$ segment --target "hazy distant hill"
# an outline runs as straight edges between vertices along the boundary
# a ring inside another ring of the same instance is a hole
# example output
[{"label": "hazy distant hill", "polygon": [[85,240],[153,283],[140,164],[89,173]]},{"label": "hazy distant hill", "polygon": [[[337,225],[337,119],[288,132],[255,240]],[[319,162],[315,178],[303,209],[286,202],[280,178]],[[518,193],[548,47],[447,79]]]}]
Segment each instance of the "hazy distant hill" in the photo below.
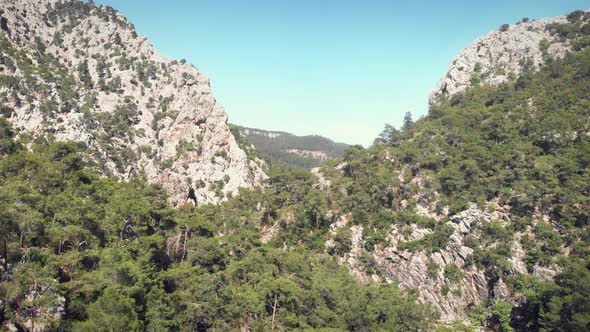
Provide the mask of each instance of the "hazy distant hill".
[{"label": "hazy distant hill", "polygon": [[317,135],[298,136],[285,132],[264,130],[239,126],[235,125],[231,125],[234,132],[237,130],[241,134],[247,138],[264,157],[266,157],[274,163],[284,164],[290,166],[298,168],[312,168],[320,165],[321,162],[329,158],[340,156],[350,145],[342,143],[338,143],[324,137]]}]

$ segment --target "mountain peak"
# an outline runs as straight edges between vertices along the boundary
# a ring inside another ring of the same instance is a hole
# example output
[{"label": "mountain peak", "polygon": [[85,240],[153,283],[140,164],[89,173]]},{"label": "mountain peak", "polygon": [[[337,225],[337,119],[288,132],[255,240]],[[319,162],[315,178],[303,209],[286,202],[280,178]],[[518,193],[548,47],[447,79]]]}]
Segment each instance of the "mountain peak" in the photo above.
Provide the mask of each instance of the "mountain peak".
[{"label": "mountain peak", "polygon": [[[218,202],[235,193],[239,187],[251,187],[257,185],[265,176],[261,169],[262,161],[250,159],[238,145],[227,126],[227,116],[222,106],[213,96],[208,78],[184,60],[179,61],[167,59],[144,37],[138,36],[134,28],[123,15],[110,7],[98,6],[92,2],[12,0],[0,3],[2,26],[0,40],[3,44],[0,68],[4,82],[1,88],[2,103],[10,109],[8,117],[15,127],[34,137],[49,135],[52,139],[80,141],[86,144],[100,163],[103,172],[126,179],[143,172],[150,182],[162,185],[171,195],[173,204]],[[192,190],[195,194],[191,200],[188,194]]]},{"label": "mountain peak", "polygon": [[570,15],[530,21],[527,17],[515,24],[504,24],[497,29],[477,39],[460,52],[452,61],[446,74],[438,83],[432,92],[429,101],[430,105],[434,105],[463,91],[474,84],[481,83],[496,85],[506,82],[515,77],[528,67],[540,68],[550,58],[555,59],[564,57],[573,47],[569,36],[564,36],[557,33],[551,28],[558,25],[571,23],[575,20],[583,21],[588,19],[586,14],[580,18],[576,18]]}]

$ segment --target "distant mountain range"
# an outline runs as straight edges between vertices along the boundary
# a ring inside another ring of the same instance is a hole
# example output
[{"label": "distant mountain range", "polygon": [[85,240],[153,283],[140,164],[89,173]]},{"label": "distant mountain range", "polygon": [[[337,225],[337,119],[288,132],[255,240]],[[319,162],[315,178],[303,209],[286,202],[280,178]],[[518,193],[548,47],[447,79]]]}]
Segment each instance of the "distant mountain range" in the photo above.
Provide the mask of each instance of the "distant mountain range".
[{"label": "distant mountain range", "polygon": [[237,132],[245,137],[259,152],[264,157],[274,163],[289,166],[295,168],[303,168],[308,169],[319,166],[321,162],[327,159],[340,156],[350,145],[343,143],[337,143],[323,136],[315,135],[298,136],[290,133],[278,131],[273,131],[244,127],[236,125],[231,125],[233,133]]}]

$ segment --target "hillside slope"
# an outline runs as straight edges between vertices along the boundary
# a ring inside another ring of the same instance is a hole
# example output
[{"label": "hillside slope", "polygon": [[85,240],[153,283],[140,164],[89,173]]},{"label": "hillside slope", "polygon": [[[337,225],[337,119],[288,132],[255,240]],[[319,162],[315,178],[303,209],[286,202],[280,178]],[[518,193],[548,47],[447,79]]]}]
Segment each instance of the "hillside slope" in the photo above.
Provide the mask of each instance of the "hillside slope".
[{"label": "hillside slope", "polygon": [[260,167],[260,161],[249,160],[231,135],[223,108],[212,95],[208,78],[185,61],[173,61],[160,55],[145,37],[138,36],[132,24],[114,9],[80,1],[33,0],[9,0],[0,2],[0,98],[3,115],[9,119],[18,130],[34,139],[45,137],[50,140],[71,140],[86,143],[94,152],[93,157],[104,166],[102,172],[126,179],[143,173],[150,182],[162,185],[170,194],[173,204],[218,202],[235,193],[239,187],[251,187],[257,185],[265,176]]},{"label": "hillside slope", "polygon": [[275,164],[284,165],[291,167],[309,169],[319,166],[322,162],[330,158],[338,157],[342,155],[346,149],[350,147],[348,144],[334,142],[327,138],[316,135],[298,136],[284,132],[263,130],[233,125],[233,127],[251,143],[252,143],[261,154]]},{"label": "hillside slope", "polygon": [[[300,246],[286,250],[285,243],[264,243],[259,232],[266,221],[273,217],[269,204],[273,199],[292,201],[295,196],[286,191],[278,195],[267,189],[242,190],[239,195],[217,205],[185,206],[176,210],[169,207],[165,191],[137,177],[125,182],[112,177],[100,176],[81,145],[68,142],[34,143],[26,147],[5,119],[0,119],[0,282],[0,331],[195,331],[344,330],[432,330],[437,315],[430,307],[416,303],[414,295],[401,293],[395,285],[363,285],[355,282],[348,271],[328,254]],[[300,171],[298,176],[288,177],[281,185],[274,179],[272,185],[305,190],[310,188],[308,172]]]},{"label": "hillside slope", "polygon": [[[573,46],[562,58],[545,57],[541,67],[529,66],[503,83],[487,84],[478,81],[432,106],[427,116],[398,130],[387,129],[372,148],[352,147],[342,157],[326,161],[315,174],[304,170],[278,170],[260,186],[245,190],[217,205],[191,206],[173,209],[168,205],[166,192],[136,176],[125,182],[100,174],[82,144],[33,140],[0,118],[0,244],[0,329],[19,331],[311,331],[475,331],[486,327],[494,331],[587,331],[590,327],[590,70],[590,15],[580,11],[567,15],[567,22],[548,25],[549,35]],[[2,111],[14,117],[15,109],[2,106]],[[254,152],[237,136],[248,155]]]},{"label": "hillside slope", "polygon": [[484,324],[499,330],[583,330],[587,329],[590,307],[586,283],[590,280],[589,249],[590,199],[590,13],[579,11],[569,15],[565,22],[546,25],[547,35],[573,47],[561,59],[545,57],[540,70],[533,66],[525,69],[517,76],[503,83],[485,84],[475,82],[449,99],[433,105],[428,116],[401,132],[393,132],[385,142],[368,149],[353,149],[341,160],[323,166],[320,182],[331,202],[330,209],[338,222],[332,224],[328,248],[341,248],[343,239],[348,243],[339,260],[361,281],[395,281],[402,289],[417,290],[419,301],[435,306],[445,321],[470,319],[473,324]]}]

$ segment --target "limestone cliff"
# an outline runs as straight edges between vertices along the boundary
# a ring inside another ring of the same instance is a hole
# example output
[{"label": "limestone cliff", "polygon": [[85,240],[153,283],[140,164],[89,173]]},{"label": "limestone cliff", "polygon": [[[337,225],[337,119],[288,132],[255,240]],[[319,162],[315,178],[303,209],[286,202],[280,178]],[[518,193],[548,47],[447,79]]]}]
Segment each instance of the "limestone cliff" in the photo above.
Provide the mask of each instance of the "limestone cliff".
[{"label": "limestone cliff", "polygon": [[143,173],[150,182],[162,185],[170,194],[172,204],[218,202],[237,192],[238,188],[256,186],[266,176],[261,169],[262,161],[250,157],[240,148],[227,125],[227,115],[212,94],[209,79],[193,66],[183,61],[174,61],[163,57],[145,37],[138,36],[132,24],[114,9],[80,1],[34,0],[8,0],[0,2],[0,99],[3,114],[25,135],[29,135],[34,139],[41,137],[58,140],[71,140],[86,143],[105,174],[116,175],[124,179]]},{"label": "limestone cliff", "polygon": [[[470,45],[455,58],[447,75],[433,92],[431,102],[441,108],[401,134],[393,134],[387,143],[377,144],[367,151],[351,149],[350,154],[338,163],[327,163],[319,170],[317,187],[328,193],[328,197],[346,197],[346,201],[324,217],[331,222],[330,234],[325,244],[327,252],[337,252],[340,263],[347,267],[359,282],[394,282],[402,289],[415,292],[418,301],[430,304],[437,309],[443,321],[467,320],[472,312],[504,302],[514,308],[512,319],[519,321],[519,310],[526,307],[526,294],[515,285],[515,280],[533,279],[544,281],[553,280],[561,268],[553,257],[569,257],[572,250],[564,241],[556,240],[563,234],[565,221],[553,212],[555,207],[531,198],[527,211],[519,210],[520,198],[530,199],[532,186],[519,189],[524,180],[512,182],[504,188],[468,201],[464,197],[478,190],[467,185],[474,169],[481,170],[476,164],[488,160],[491,169],[503,164],[498,155],[518,151],[518,147],[506,143],[492,158],[492,149],[482,148],[488,143],[496,148],[505,144],[488,135],[487,126],[500,111],[487,100],[468,99],[473,95],[480,96],[489,91],[505,91],[507,100],[523,91],[531,91],[516,103],[503,105],[502,111],[518,113],[523,117],[521,124],[531,125],[535,116],[544,119],[561,109],[535,103],[535,97],[545,92],[540,88],[533,89],[525,82],[536,77],[536,84],[542,86],[550,75],[558,76],[564,64],[586,51],[590,44],[590,12],[576,11],[566,16],[505,26]],[[539,126],[539,140],[520,131],[510,138],[541,147],[562,137],[569,144],[576,138],[585,139],[588,126],[585,114],[579,113],[575,119],[580,123],[578,131],[568,129],[565,125]],[[501,171],[507,174],[525,174],[521,170],[539,164],[531,159],[521,165],[506,164]],[[510,85],[497,89],[474,89],[463,96],[461,92],[480,83],[498,85],[508,81]],[[482,187],[492,183],[498,173],[489,171],[478,173],[486,182]],[[487,310],[484,321],[470,322],[493,327],[497,324]],[[493,124],[503,132],[513,120],[506,117],[505,122]],[[466,185],[446,186],[451,178]],[[473,113],[472,122],[458,118]],[[534,257],[544,250],[547,254],[543,260]],[[566,99],[565,93],[552,97],[559,101]],[[535,178],[535,174],[522,176],[528,180]],[[458,144],[453,137],[460,137],[465,140]],[[544,67],[542,73],[535,73],[536,69]],[[472,149],[483,149],[474,154]]]},{"label": "limestone cliff", "polygon": [[567,52],[572,50],[571,40],[565,35],[556,34],[551,27],[556,24],[568,23],[573,17],[561,16],[552,18],[536,20],[524,19],[516,24],[510,25],[506,24],[482,37],[478,38],[459,53],[452,61],[445,76],[438,83],[432,92],[429,101],[431,105],[435,105],[477,83],[483,83],[495,85],[508,81],[510,77],[515,77],[527,68],[539,68],[550,58],[562,58]]},{"label": "limestone cliff", "polygon": [[[502,276],[493,271],[474,263],[474,257],[481,257],[503,248],[511,253],[504,263],[504,274],[510,277],[522,275],[533,275],[542,280],[552,280],[558,271],[556,266],[545,267],[527,264],[525,247],[532,242],[544,240],[535,235],[534,224],[512,234],[504,234],[498,230],[507,229],[514,219],[509,206],[502,206],[492,200],[482,209],[473,204],[467,209],[451,216],[447,210],[437,211],[437,198],[426,199],[419,194],[415,198],[420,202],[414,210],[421,216],[439,224],[435,229],[419,222],[406,225],[392,225],[382,234],[384,239],[380,245],[370,246],[370,225],[363,225],[350,214],[340,215],[330,227],[330,237],[325,243],[328,253],[334,248],[338,230],[345,229],[350,235],[350,249],[337,259],[348,268],[355,279],[360,283],[377,282],[395,282],[403,290],[417,293],[418,302],[432,305],[440,315],[441,320],[446,322],[461,321],[468,318],[468,314],[474,307],[505,300],[518,308],[525,300],[521,293],[511,291]],[[440,249],[430,250],[420,247],[413,249],[411,244],[419,244],[424,241],[440,241]],[[539,214],[534,217],[535,224],[550,221],[550,217]],[[424,194],[430,190],[422,184],[417,184]],[[338,210],[329,212],[337,215]],[[435,191],[433,197],[439,196]]]}]

